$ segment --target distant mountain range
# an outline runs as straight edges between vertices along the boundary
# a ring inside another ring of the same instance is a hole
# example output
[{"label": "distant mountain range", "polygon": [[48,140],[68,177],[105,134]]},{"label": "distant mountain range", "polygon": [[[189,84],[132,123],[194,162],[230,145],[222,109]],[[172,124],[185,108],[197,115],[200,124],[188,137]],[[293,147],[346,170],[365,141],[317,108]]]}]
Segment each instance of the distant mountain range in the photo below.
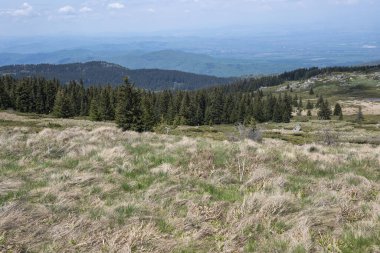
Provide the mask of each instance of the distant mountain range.
[{"label": "distant mountain range", "polygon": [[133,51],[94,51],[83,49],[73,49],[69,50],[63,50],[46,53],[20,54],[21,53],[0,53],[0,66],[4,65],[21,64],[39,64],[43,63],[52,64],[65,64],[75,62],[104,61],[114,63],[132,69],[140,69],[144,68],[151,69],[158,69],[175,70],[206,75],[210,75],[223,77],[238,76],[263,73],[270,73],[280,69],[273,65],[264,63],[256,64],[253,60],[216,58],[205,54],[199,54],[173,50],[164,50],[151,52]]},{"label": "distant mountain range", "polygon": [[[298,68],[315,66],[316,65],[320,66],[321,62],[310,61],[301,59],[295,57],[290,59],[284,56],[273,56],[264,54],[254,59],[232,59],[211,56],[206,54],[191,53],[178,50],[163,50],[150,52],[142,51],[121,51],[105,50],[69,49],[50,52],[26,54],[20,53],[0,53],[0,66],[16,64],[39,64],[43,63],[50,64],[66,64],[76,62],[103,61],[115,63],[130,69],[156,69],[175,70],[198,74],[222,77],[257,75],[279,73]],[[322,65],[327,66],[334,65],[334,62],[325,60]]]},{"label": "distant mountain range", "polygon": [[17,78],[36,76],[44,77],[48,79],[57,79],[64,83],[74,80],[78,81],[82,80],[85,86],[92,85],[104,85],[106,84],[117,85],[121,84],[126,76],[139,87],[146,89],[153,90],[175,89],[182,90],[191,90],[203,88],[215,85],[227,84],[236,79],[232,78],[224,78],[190,73],[172,70],[148,69],[142,69],[132,70],[119,65],[100,61],[92,61],[94,62],[81,63],[59,64],[60,65],[47,64],[11,65],[0,67],[0,75],[11,75]]}]

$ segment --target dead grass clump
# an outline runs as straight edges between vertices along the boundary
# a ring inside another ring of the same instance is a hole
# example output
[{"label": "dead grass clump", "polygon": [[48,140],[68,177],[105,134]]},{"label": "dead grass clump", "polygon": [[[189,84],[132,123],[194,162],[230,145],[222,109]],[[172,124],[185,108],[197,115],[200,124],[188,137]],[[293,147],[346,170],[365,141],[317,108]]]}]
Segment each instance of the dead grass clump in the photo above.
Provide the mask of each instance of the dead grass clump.
[{"label": "dead grass clump", "polygon": [[298,210],[298,205],[297,200],[293,194],[289,193],[276,193],[272,194],[262,193],[254,193],[244,198],[243,202],[241,207],[244,213],[253,214],[251,213],[256,213],[258,217],[272,217],[276,215],[286,215],[294,212]]},{"label": "dead grass clump", "polygon": [[276,174],[271,170],[264,168],[259,168],[252,171],[250,176],[249,176],[247,181],[241,186],[241,189],[254,189],[258,190],[267,189],[280,189],[284,187],[286,181],[285,180],[282,176],[279,177],[274,175]]},{"label": "dead grass clump", "polygon": [[66,148],[65,147],[65,152],[67,152],[66,156],[72,158],[78,158],[85,157],[93,153],[93,152],[97,152],[99,149],[99,147],[93,144],[86,144],[74,143],[72,144]]},{"label": "dead grass clump", "polygon": [[117,147],[107,148],[103,150],[99,153],[99,157],[103,159],[105,162],[110,163],[111,163],[118,159],[125,159],[127,156],[127,152],[123,146],[115,146]]},{"label": "dead grass clump", "polygon": [[161,174],[161,173],[165,174],[169,174],[173,175],[177,173],[178,171],[173,165],[166,163],[164,163],[157,167],[151,169],[150,171],[154,174]]},{"label": "dead grass clump", "polygon": [[46,232],[48,228],[49,221],[52,219],[50,211],[44,205],[33,205],[20,202],[14,202],[2,207],[0,211],[1,212],[0,227],[0,231],[5,231],[5,241],[3,246],[7,252],[25,252],[34,250],[48,241],[48,238]]},{"label": "dead grass clump", "polygon": [[22,181],[14,179],[10,179],[4,179],[0,180],[0,196],[2,195],[6,195],[8,192],[16,190],[22,185]]}]

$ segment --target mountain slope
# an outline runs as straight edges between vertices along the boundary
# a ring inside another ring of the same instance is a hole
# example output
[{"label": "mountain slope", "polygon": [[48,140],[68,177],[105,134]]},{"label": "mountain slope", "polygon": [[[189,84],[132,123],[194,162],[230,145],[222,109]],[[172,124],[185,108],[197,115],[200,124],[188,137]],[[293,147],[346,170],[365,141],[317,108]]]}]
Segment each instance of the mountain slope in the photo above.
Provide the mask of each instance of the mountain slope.
[{"label": "mountain slope", "polygon": [[[130,69],[139,69],[143,68],[156,69],[175,70],[205,75],[209,75],[221,77],[239,76],[280,73],[284,71],[302,67],[311,67],[317,63],[305,60],[280,58],[272,59],[265,56],[253,59],[237,59],[214,57],[204,54],[184,52],[179,50],[164,50],[148,52],[144,51],[96,51],[80,49],[61,50],[52,52],[27,54],[13,53],[0,53],[0,66],[4,65],[23,64],[39,64],[43,63],[52,64],[67,64],[75,62],[103,61],[115,63]],[[335,65],[332,61],[325,65]]]},{"label": "mountain slope", "polygon": [[28,65],[12,65],[0,67],[0,75],[11,75],[17,78],[32,76],[41,76],[50,79],[56,78],[63,83],[67,83],[72,80],[83,80],[84,85],[102,85],[107,84],[116,85],[121,84],[126,76],[139,87],[146,89],[155,90],[171,89],[192,90],[220,84],[226,84],[232,81],[232,78],[222,78],[211,76],[201,75],[171,70],[147,69],[131,70],[118,65],[105,62],[88,62],[86,63],[77,63],[57,65],[48,64]]}]

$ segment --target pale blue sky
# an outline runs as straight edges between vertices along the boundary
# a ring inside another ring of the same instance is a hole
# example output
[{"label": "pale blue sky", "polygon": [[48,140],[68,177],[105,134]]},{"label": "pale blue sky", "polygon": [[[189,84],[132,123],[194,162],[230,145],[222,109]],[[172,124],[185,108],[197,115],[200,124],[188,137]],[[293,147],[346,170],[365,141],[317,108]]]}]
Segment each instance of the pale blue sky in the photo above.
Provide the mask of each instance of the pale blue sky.
[{"label": "pale blue sky", "polygon": [[168,33],[183,32],[196,33],[198,31],[217,28],[228,32],[231,27],[245,27],[248,32],[269,28],[276,30],[296,28],[306,30],[312,27],[329,30],[340,29],[344,26],[346,30],[380,30],[380,0],[374,0],[63,0],[0,0],[0,36],[9,35],[96,35],[112,34],[125,36],[131,34],[137,34],[147,35],[162,32]]}]

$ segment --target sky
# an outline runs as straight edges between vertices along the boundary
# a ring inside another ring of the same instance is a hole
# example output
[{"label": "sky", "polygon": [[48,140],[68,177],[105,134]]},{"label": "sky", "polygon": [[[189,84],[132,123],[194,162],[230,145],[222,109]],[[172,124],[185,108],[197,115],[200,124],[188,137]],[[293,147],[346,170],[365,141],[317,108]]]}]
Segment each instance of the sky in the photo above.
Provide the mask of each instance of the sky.
[{"label": "sky", "polygon": [[380,0],[374,0],[62,0],[0,0],[0,36],[67,35],[99,36],[110,35],[122,36],[135,35],[152,35],[163,34],[167,35],[186,34],[196,35],[206,34],[213,30],[228,34],[235,29],[241,28],[246,33],[265,30],[278,31],[289,29],[307,30],[312,29],[337,30],[341,29],[378,31],[380,27]]}]

